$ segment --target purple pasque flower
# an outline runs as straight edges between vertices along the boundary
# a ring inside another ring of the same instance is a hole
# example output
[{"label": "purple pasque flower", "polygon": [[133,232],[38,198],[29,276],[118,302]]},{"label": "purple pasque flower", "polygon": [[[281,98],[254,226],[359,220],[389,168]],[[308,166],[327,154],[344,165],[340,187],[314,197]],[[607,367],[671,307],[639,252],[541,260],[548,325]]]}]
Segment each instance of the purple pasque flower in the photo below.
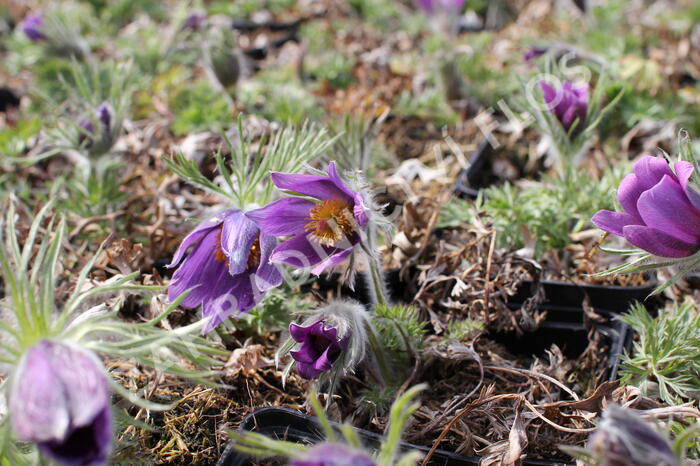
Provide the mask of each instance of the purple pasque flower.
[{"label": "purple pasque flower", "polygon": [[21,25],[23,33],[33,42],[36,42],[46,40],[47,36],[41,31],[43,24],[43,19],[41,14],[35,13],[31,13],[26,16]]},{"label": "purple pasque flower", "polygon": [[336,172],[335,163],[330,162],[327,169],[327,176],[316,175],[272,173],[272,180],[278,188],[314,198],[318,201],[294,197],[284,198],[271,203],[264,207],[247,213],[247,216],[259,224],[261,229],[272,236],[292,236],[276,247],[271,257],[271,262],[287,264],[296,267],[312,267],[311,272],[318,275],[326,269],[340,263],[352,253],[353,249],[361,240],[361,233],[368,223],[367,209],[360,193],[353,191],[345,185]]},{"label": "purple pasque flower", "polygon": [[589,438],[588,447],[598,461],[601,466],[680,466],[680,461],[674,454],[669,442],[647,423],[627,409],[621,408],[616,405],[610,405],[605,411],[596,431]]},{"label": "purple pasque flower", "polygon": [[189,15],[185,20],[182,27],[183,29],[187,29],[195,31],[199,30],[204,24],[207,19],[206,13],[196,12]]},{"label": "purple pasque flower", "polygon": [[87,466],[106,465],[112,443],[112,433],[109,383],[104,367],[97,357],[90,352],[66,343],[42,340],[27,350],[13,376],[10,392],[9,409],[12,427],[18,439],[22,441],[36,443],[40,451],[46,456],[63,465]]},{"label": "purple pasque flower", "polygon": [[369,455],[364,452],[356,450],[346,445],[338,443],[323,443],[311,448],[300,456],[290,461],[290,466],[376,466],[376,462]]},{"label": "purple pasque flower", "polygon": [[556,117],[566,131],[569,131],[575,121],[578,121],[576,132],[581,130],[587,116],[589,100],[589,86],[587,83],[575,84],[565,80],[559,90],[545,81],[540,81],[539,84],[541,88],[544,100],[550,110]]},{"label": "purple pasque flower", "polygon": [[[182,307],[193,308],[202,305],[203,315],[210,318],[202,332],[208,333],[235,311],[242,313],[249,311],[260,301],[267,291],[280,285],[283,280],[281,273],[269,260],[271,254],[277,243],[276,238],[264,232],[240,210],[232,209],[222,212],[201,223],[184,239],[168,267],[180,266],[174,274],[168,289],[168,298],[172,301],[188,290],[192,290],[181,303]],[[191,251],[185,255],[191,246]]]},{"label": "purple pasque flower", "polygon": [[416,0],[418,7],[427,13],[432,14],[439,10],[447,13],[460,13],[464,6],[466,0]]},{"label": "purple pasque flower", "polygon": [[289,328],[292,339],[301,345],[298,350],[289,353],[296,362],[296,370],[302,378],[309,380],[314,379],[324,372],[330,370],[348,344],[350,337],[349,333],[339,339],[338,329],[334,327],[328,327],[325,321],[321,320],[307,326],[302,326],[292,323]]},{"label": "purple pasque flower", "polygon": [[693,163],[681,161],[675,163],[675,174],[665,159],[651,156],[644,156],[634,164],[634,173],[627,175],[620,184],[617,195],[624,212],[600,211],[593,216],[592,221],[595,225],[609,233],[623,237],[632,244],[656,256],[671,258],[680,258],[689,256],[700,250],[700,195],[690,186],[689,181],[694,169]]}]

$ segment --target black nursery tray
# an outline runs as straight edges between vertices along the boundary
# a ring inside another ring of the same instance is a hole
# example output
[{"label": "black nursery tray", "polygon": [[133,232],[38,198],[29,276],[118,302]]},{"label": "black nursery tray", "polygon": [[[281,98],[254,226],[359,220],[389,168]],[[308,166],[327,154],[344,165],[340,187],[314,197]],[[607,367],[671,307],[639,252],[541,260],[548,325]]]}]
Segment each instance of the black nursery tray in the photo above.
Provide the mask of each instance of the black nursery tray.
[{"label": "black nursery tray", "polygon": [[[267,407],[256,411],[246,417],[240,427],[241,432],[249,431],[263,434],[271,438],[282,439],[303,444],[314,444],[323,441],[322,429],[315,418],[287,408],[273,407]],[[479,457],[468,457],[442,450],[437,450],[428,463],[432,466],[479,466]],[[251,456],[235,451],[233,442],[228,445],[216,466],[251,466],[256,464]],[[362,429],[353,428],[365,446],[371,448],[378,448],[383,436]],[[529,466],[573,466],[573,463],[557,462],[541,460],[526,460],[521,464]],[[401,448],[405,451],[415,450],[426,454],[431,448],[411,444],[406,442],[401,442]],[[338,423],[331,423],[334,428],[338,428]]]},{"label": "black nursery tray", "polygon": [[[600,309],[617,314],[627,312],[632,304],[636,302],[644,302],[658,285],[656,278],[649,277],[644,285],[632,286],[600,285],[549,280],[541,281],[544,290],[545,300],[539,307],[545,310],[568,309],[580,311],[584,302],[596,309]],[[533,294],[535,284],[529,280],[524,280],[515,293],[509,300],[509,305],[513,307],[519,306]]]}]

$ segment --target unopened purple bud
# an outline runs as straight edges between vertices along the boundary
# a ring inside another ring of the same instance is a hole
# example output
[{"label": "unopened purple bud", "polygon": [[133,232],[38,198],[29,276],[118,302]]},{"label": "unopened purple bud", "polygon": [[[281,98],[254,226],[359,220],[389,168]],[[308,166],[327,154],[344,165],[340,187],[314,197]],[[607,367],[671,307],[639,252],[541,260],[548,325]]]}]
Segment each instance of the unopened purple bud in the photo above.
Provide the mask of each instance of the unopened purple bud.
[{"label": "unopened purple bud", "polygon": [[324,372],[330,370],[348,344],[350,338],[349,334],[339,339],[338,329],[334,327],[328,327],[325,321],[321,320],[305,327],[292,323],[289,328],[291,336],[300,346],[299,350],[289,352],[296,361],[296,369],[300,376],[308,380],[314,379]]},{"label": "unopened purple bud", "polygon": [[432,14],[436,12],[441,11],[448,13],[460,13],[464,6],[466,0],[417,0],[418,7],[427,13]]},{"label": "unopened purple bud", "polygon": [[65,343],[42,340],[34,346],[28,349],[13,376],[10,394],[9,409],[12,427],[20,441],[36,443],[43,454],[63,465],[105,465],[111,449],[112,435],[109,384],[104,368],[98,358],[90,352]]},{"label": "unopened purple bud", "polygon": [[193,13],[188,16],[183,24],[183,29],[189,29],[195,31],[200,29],[204,24],[207,19],[207,15],[204,13]]},{"label": "unopened purple bud", "polygon": [[79,136],[78,145],[84,145],[88,149],[93,148],[95,141],[99,141],[100,150],[107,146],[111,146],[112,140],[112,112],[109,105],[104,101],[94,112],[101,125],[100,131],[96,131],[93,125],[93,119],[87,116],[82,117],[77,124],[84,130]]},{"label": "unopened purple bud", "polygon": [[346,445],[335,443],[324,443],[310,449],[301,456],[291,461],[289,466],[376,466],[376,462],[369,455],[364,452],[355,450]]},{"label": "unopened purple bud", "polygon": [[46,35],[41,31],[43,24],[43,20],[41,14],[36,13],[32,13],[27,15],[22,23],[22,30],[29,39],[34,42],[45,40],[47,39]]},{"label": "unopened purple bud", "polygon": [[545,81],[540,81],[540,85],[544,99],[550,110],[556,117],[567,132],[575,122],[578,121],[576,131],[581,132],[588,112],[589,90],[588,84],[584,83],[579,85],[564,81],[561,87],[557,89]]},{"label": "unopened purple bud", "polygon": [[546,53],[548,49],[545,47],[531,46],[526,52],[523,57],[525,62],[529,62]]},{"label": "unopened purple bud", "polygon": [[588,446],[591,451],[599,461],[598,465],[605,466],[679,466],[680,462],[673,452],[667,440],[649,425],[629,410],[621,408],[612,404],[605,412],[596,432],[591,435]]}]

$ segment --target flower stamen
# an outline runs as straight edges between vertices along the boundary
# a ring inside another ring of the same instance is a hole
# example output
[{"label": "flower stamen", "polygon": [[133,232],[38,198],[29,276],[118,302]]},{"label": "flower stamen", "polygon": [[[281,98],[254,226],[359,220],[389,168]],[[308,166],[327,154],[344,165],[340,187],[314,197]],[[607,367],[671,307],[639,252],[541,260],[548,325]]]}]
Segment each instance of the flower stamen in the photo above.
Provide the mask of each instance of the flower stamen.
[{"label": "flower stamen", "polygon": [[253,244],[249,253],[247,262],[246,266],[246,270],[256,269],[260,264],[261,257],[260,236],[259,232]]},{"label": "flower stamen", "polygon": [[345,201],[336,199],[322,201],[310,210],[308,220],[310,220],[305,227],[306,231],[310,232],[309,237],[317,241],[324,246],[334,246],[338,241],[351,235],[354,231],[352,213],[349,206]]}]

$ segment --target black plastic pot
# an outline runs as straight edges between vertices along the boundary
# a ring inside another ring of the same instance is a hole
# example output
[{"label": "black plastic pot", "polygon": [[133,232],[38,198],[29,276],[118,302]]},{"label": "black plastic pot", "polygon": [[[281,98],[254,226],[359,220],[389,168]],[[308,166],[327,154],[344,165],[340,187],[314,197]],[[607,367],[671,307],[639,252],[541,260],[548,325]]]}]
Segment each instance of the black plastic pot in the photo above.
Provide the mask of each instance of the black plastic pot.
[{"label": "black plastic pot", "polygon": [[[550,310],[558,312],[568,309],[575,312],[580,312],[584,302],[595,309],[599,309],[613,313],[618,314],[627,312],[632,304],[637,301],[644,302],[658,285],[655,278],[649,277],[645,285],[633,286],[600,285],[549,280],[542,281],[545,299],[540,308],[544,310]],[[517,290],[515,295],[509,299],[509,306],[518,307],[534,293],[534,282],[525,279]]]},{"label": "black plastic pot", "polygon": [[[246,417],[240,427],[240,431],[248,431],[260,433],[269,437],[305,444],[314,444],[323,440],[322,430],[315,418],[287,408],[269,407],[260,409]],[[467,457],[437,449],[429,464],[433,466],[479,466],[479,457]],[[216,466],[250,466],[255,464],[250,456],[236,451],[232,442],[225,450]],[[356,427],[355,431],[365,446],[371,448],[377,448],[381,442],[382,436]],[[522,464],[529,466],[573,466],[573,463],[556,462],[540,460],[526,460]],[[404,451],[415,450],[426,454],[431,448],[402,442],[401,446]],[[338,424],[332,422],[333,426],[337,428]]]}]

